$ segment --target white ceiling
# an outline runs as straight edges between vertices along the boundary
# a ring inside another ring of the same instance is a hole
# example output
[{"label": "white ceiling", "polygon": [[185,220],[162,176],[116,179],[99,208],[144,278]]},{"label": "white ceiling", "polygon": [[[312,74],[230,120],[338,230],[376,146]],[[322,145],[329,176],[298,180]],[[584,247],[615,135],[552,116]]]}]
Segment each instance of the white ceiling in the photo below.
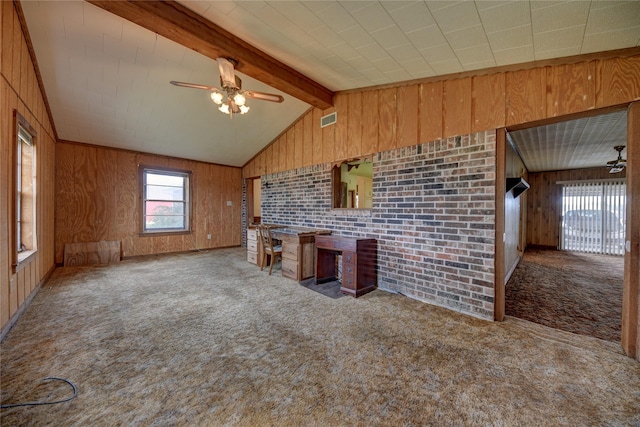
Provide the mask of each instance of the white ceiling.
[{"label": "white ceiling", "polygon": [[[623,110],[594,116],[582,118],[509,132],[511,138],[528,171],[537,172],[598,167],[604,167],[608,161],[617,159],[618,153],[612,148],[618,145],[626,146],[627,116],[627,110]],[[626,150],[621,153],[625,158]]]},{"label": "white ceiling", "polygon": [[[346,90],[509,64],[639,46],[640,37],[640,1],[517,1],[356,1],[336,2],[314,1],[179,1],[185,6],[333,91]],[[170,79],[218,86],[216,62],[88,3],[77,1],[21,1],[59,138],[75,141],[239,166],[267,145],[311,106],[242,74],[243,88],[282,94],[285,98],[283,105],[249,99],[250,113],[232,118],[217,111],[207,92],[170,86]]]}]

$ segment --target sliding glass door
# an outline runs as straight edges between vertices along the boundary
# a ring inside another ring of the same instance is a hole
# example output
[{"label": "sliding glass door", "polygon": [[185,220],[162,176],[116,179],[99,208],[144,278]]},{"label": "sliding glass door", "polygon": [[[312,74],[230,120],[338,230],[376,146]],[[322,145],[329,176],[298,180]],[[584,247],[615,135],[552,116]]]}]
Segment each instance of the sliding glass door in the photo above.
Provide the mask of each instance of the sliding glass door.
[{"label": "sliding glass door", "polygon": [[604,180],[600,181],[576,182],[562,182],[562,197],[563,215],[560,233],[560,250],[616,255],[624,255],[625,222],[626,198],[626,186],[624,180]]}]

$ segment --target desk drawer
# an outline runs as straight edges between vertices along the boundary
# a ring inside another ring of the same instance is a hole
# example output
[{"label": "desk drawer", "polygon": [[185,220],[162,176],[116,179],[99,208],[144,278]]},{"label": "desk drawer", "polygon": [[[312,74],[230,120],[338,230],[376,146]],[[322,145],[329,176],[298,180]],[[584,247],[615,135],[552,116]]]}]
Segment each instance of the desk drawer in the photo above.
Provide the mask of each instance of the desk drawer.
[{"label": "desk drawer", "polygon": [[297,281],[299,280],[298,271],[298,262],[293,260],[288,259],[283,257],[282,262],[282,275],[289,278],[293,279]]},{"label": "desk drawer", "polygon": [[255,240],[247,240],[247,250],[253,252],[257,252],[258,250],[258,242]]},{"label": "desk drawer", "polygon": [[257,253],[255,252],[247,251],[247,260],[248,262],[253,264],[257,264]]},{"label": "desk drawer", "polygon": [[287,258],[293,260],[298,260],[298,257],[299,245],[286,242],[283,242],[283,258]]},{"label": "desk drawer", "polygon": [[248,242],[250,240],[257,241],[257,230],[255,229],[247,229],[247,238]]},{"label": "desk drawer", "polygon": [[350,289],[356,289],[356,268],[354,263],[346,260],[346,255],[354,255],[352,254],[344,254],[342,258],[343,262],[342,267],[342,287]]}]

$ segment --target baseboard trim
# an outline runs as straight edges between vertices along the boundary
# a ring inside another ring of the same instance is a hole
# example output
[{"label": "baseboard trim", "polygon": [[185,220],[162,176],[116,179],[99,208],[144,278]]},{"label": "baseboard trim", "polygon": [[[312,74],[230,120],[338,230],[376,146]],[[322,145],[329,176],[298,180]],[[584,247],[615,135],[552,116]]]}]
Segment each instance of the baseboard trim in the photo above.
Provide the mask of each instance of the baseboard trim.
[{"label": "baseboard trim", "polygon": [[16,323],[35,297],[40,291],[45,283],[48,281],[56,267],[54,264],[40,281],[34,290],[29,295],[3,328],[0,332],[0,342],[2,342],[8,333]]}]

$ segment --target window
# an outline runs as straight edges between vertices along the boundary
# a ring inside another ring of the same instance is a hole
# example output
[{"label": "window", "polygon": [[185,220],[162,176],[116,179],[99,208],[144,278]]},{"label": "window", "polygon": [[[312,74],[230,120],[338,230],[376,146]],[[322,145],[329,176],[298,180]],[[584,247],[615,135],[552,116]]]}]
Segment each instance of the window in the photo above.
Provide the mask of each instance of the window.
[{"label": "window", "polygon": [[333,166],[332,174],[333,178],[333,195],[332,208],[359,209],[372,209],[373,172],[373,165],[370,158],[365,158],[346,161]]},{"label": "window", "polygon": [[605,180],[597,182],[561,182],[563,212],[560,241],[560,249],[571,251],[596,253],[614,255],[624,255],[626,200],[626,186],[623,180]]},{"label": "window", "polygon": [[156,233],[182,233],[190,231],[190,183],[191,173],[187,171],[180,171],[165,169],[143,167],[141,175],[142,189],[142,205],[141,209],[142,215],[141,226],[143,234]]},{"label": "window", "polygon": [[15,173],[14,178],[15,185],[14,220],[14,239],[15,247],[13,264],[15,268],[37,251],[36,219],[36,178],[35,131],[24,118],[17,111],[15,115],[16,127]]}]

